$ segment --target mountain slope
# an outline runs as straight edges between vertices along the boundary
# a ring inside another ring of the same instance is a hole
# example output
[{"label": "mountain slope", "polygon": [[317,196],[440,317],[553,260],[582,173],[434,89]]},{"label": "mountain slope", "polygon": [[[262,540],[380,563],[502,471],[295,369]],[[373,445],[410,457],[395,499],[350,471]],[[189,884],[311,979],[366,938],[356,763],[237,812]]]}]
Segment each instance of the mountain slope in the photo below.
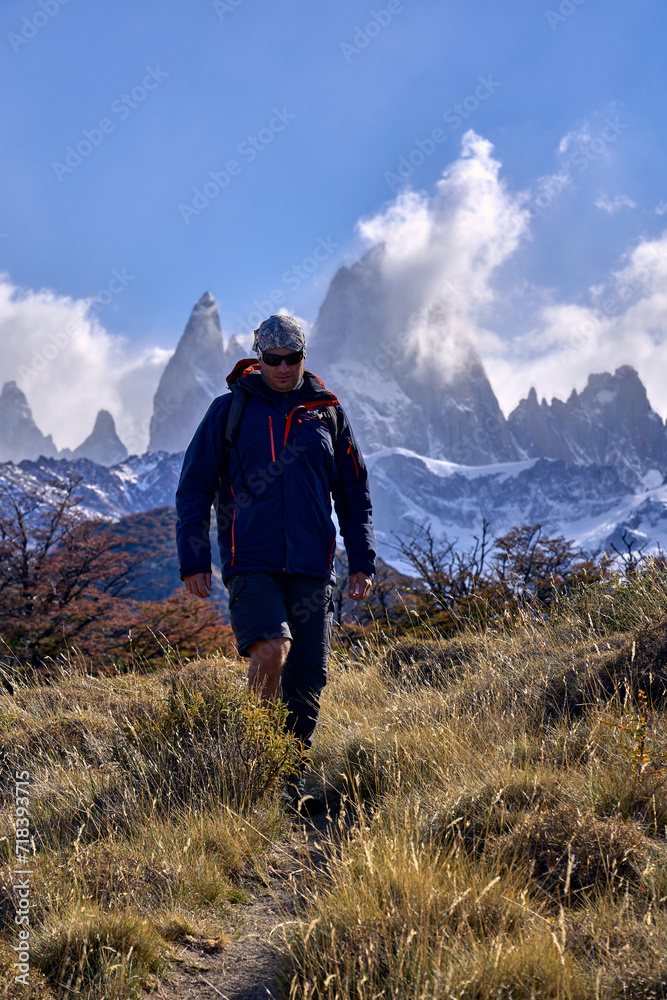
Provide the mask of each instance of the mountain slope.
[{"label": "mountain slope", "polygon": [[[613,468],[576,465],[558,460],[540,459],[474,467],[428,458],[403,449],[388,449],[367,458],[376,530],[380,544],[379,554],[391,565],[397,565],[394,533],[409,536],[418,524],[429,523],[437,535],[445,535],[465,548],[480,530],[485,517],[496,536],[517,525],[541,523],[549,534],[563,534],[586,548],[609,548],[613,541],[618,545],[624,531],[651,549],[667,548],[667,484],[630,492]],[[65,479],[73,474],[84,477],[79,489],[83,498],[82,512],[86,516],[101,516],[116,521],[158,507],[172,506],[183,456],[158,453],[128,460],[109,469],[86,460],[73,461],[46,459],[35,462],[0,465],[0,483],[13,483],[29,489],[55,478]]]}]

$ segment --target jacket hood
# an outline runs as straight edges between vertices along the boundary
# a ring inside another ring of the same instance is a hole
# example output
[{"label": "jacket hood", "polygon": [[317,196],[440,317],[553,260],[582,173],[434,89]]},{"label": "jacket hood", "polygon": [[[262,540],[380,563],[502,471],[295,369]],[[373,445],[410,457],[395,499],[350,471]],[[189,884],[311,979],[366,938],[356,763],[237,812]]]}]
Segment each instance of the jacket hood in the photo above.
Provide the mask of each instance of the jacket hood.
[{"label": "jacket hood", "polygon": [[[260,366],[256,359],[242,359],[234,367],[232,371],[227,377],[227,383],[230,389],[235,385],[254,394],[273,399],[281,395],[270,388],[264,381],[261,375]],[[320,378],[311,372],[305,369],[303,383],[300,389],[291,391],[285,395],[302,404],[308,402],[316,402],[325,405],[340,405],[337,397],[326,389]]]}]

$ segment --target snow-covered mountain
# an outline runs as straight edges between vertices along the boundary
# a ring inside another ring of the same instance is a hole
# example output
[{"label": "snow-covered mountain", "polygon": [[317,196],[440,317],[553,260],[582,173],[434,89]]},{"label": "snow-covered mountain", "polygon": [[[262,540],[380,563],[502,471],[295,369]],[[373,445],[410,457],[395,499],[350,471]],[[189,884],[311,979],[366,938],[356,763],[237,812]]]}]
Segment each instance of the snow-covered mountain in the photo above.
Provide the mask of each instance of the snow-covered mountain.
[{"label": "snow-covered mountain", "polygon": [[[386,449],[367,458],[380,556],[393,565],[399,564],[394,535],[410,536],[418,525],[430,524],[437,535],[445,535],[465,549],[480,532],[483,518],[488,520],[494,537],[517,525],[541,523],[548,534],[561,534],[587,549],[609,549],[613,542],[618,546],[625,530],[629,537],[648,543],[647,550],[667,549],[667,484],[659,483],[630,492],[612,466],[588,466],[550,459],[535,459],[481,466],[469,466],[428,458],[404,449]],[[72,461],[47,459],[0,465],[0,483],[19,485],[28,489],[56,478],[64,479],[73,474],[81,476],[82,513],[114,520],[130,514],[173,504],[183,454],[156,453],[130,459],[109,469],[83,459]]]},{"label": "snow-covered mountain", "polygon": [[[369,454],[389,447],[403,447],[423,455],[468,464],[516,460],[523,456],[513,439],[481,361],[472,344],[457,325],[455,304],[442,295],[418,309],[410,311],[410,296],[398,296],[384,267],[384,247],[379,245],[350,267],[341,267],[334,276],[314,326],[308,348],[307,367],[317,373],[336,394],[348,413],[363,451]],[[434,353],[438,363],[423,352],[424,342],[435,344]]]},{"label": "snow-covered mountain", "polygon": [[193,309],[183,334],[161,377],[154,399],[148,452],[179,452],[185,449],[212,400],[226,390],[226,377],[238,359],[244,356],[242,347],[233,336],[225,346],[222,332],[217,302],[209,292],[205,292]]},{"label": "snow-covered mountain", "polygon": [[[368,462],[376,526],[382,558],[395,563],[394,533],[408,534],[424,522],[466,547],[487,519],[495,536],[517,525],[541,523],[549,534],[563,534],[586,548],[607,548],[625,532],[652,547],[667,545],[667,428],[652,408],[636,371],[627,365],[611,373],[592,373],[584,390],[566,399],[538,402],[534,389],[505,420],[481,361],[467,338],[455,303],[444,293],[410,312],[387,276],[381,245],[352,266],[340,268],[333,279],[308,342],[307,367],[318,374],[343,403]],[[99,413],[93,433],[66,459],[35,425],[24,393],[8,382],[0,396],[0,460],[20,463],[0,466],[0,481],[34,485],[54,477],[81,476],[84,512],[113,519],[173,503],[183,452],[212,399],[225,390],[227,374],[248,349],[233,337],[225,344],[216,301],[207,291],[197,303],[155,395],[149,452],[128,458],[109,414]]]},{"label": "snow-covered mountain", "polygon": [[629,491],[613,467],[576,465],[562,460],[537,459],[475,467],[434,460],[400,449],[390,449],[368,457],[375,522],[381,554],[388,562],[397,562],[395,534],[410,536],[419,525],[429,525],[436,536],[457,540],[459,547],[468,548],[480,534],[483,518],[489,522],[492,536],[498,536],[519,525],[541,523],[546,534],[561,534],[587,549],[610,550],[612,543],[620,547],[623,532],[652,551],[667,544],[667,484],[655,482],[653,487]]},{"label": "snow-covered mountain", "polygon": [[509,416],[508,424],[518,444],[527,456],[558,459],[578,465],[598,465],[613,466],[626,486],[656,485],[667,472],[667,432],[662,419],[651,407],[645,389],[634,368],[626,364],[613,373],[591,374],[583,391],[578,394],[574,389],[566,402],[556,399],[549,404],[543,399],[539,404],[534,388]]},{"label": "snow-covered mountain", "polygon": [[53,459],[41,458],[36,461],[25,460],[17,464],[8,463],[0,465],[0,484],[19,486],[27,490],[38,488],[54,480],[66,481],[73,476],[82,477],[76,493],[82,500],[80,510],[84,516],[116,520],[128,514],[137,513],[157,507],[174,504],[174,497],[183,458],[182,454],[155,453],[131,457],[110,469],[86,459]]}]

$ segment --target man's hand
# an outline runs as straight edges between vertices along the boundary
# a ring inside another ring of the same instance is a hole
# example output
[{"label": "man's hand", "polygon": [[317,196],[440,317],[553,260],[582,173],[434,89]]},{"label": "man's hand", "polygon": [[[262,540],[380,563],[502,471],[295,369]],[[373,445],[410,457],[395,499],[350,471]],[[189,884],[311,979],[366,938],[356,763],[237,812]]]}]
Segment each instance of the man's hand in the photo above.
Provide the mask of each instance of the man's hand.
[{"label": "man's hand", "polygon": [[348,598],[354,600],[362,600],[366,598],[370,592],[372,585],[371,578],[362,572],[357,572],[349,576],[349,581]]},{"label": "man's hand", "polygon": [[212,576],[210,572],[207,573],[198,573],[185,577],[183,582],[187,591],[192,595],[203,599],[208,598],[212,589]]}]

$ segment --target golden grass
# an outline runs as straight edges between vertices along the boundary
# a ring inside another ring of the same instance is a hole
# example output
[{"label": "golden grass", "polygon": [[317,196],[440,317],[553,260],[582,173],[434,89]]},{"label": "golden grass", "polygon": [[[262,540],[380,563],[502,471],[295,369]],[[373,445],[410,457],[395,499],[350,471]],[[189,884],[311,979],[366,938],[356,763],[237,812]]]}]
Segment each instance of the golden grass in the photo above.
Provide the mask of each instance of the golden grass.
[{"label": "golden grass", "polygon": [[[198,939],[210,950],[225,947],[239,907],[279,863],[273,845],[290,828],[277,801],[282,774],[290,772],[300,753],[299,745],[283,732],[281,706],[267,707],[245,689],[239,664],[219,661],[138,677],[129,675],[104,679],[64,674],[53,687],[21,688],[0,698],[3,732],[5,803],[0,818],[0,962],[11,983],[10,997],[139,997],[169,965],[170,941]],[[30,771],[31,889],[30,987],[13,982],[12,947],[18,940],[14,919],[21,902],[11,873],[18,867],[13,857],[14,770]]]},{"label": "golden grass", "polygon": [[[568,998],[572,1000],[657,1000],[667,995],[667,579],[654,569],[633,579],[594,586],[558,603],[549,619],[529,613],[444,637],[424,623],[418,636],[386,637],[378,631],[352,653],[333,655],[313,756],[311,782],[344,799],[339,822],[322,843],[327,858],[302,875],[300,913],[280,931],[285,997],[301,1000]],[[254,888],[281,867],[281,841],[294,835],[277,802],[281,776],[293,767],[299,751],[280,731],[280,708],[267,710],[243,691],[243,664],[222,657],[142,676],[90,677],[64,671],[52,685],[0,695],[0,775],[5,793],[13,792],[14,769],[31,770],[33,970],[29,992],[8,994],[39,1000],[69,995],[136,997],[166,969],[172,941],[197,939],[211,949],[223,948]],[[11,886],[12,798],[0,815],[0,973],[10,967],[17,899]]]},{"label": "golden grass", "polygon": [[422,638],[375,638],[353,656],[337,659],[325,697],[313,764],[324,782],[348,798],[346,818],[326,845],[331,869],[313,869],[306,881],[303,920],[285,927],[284,995],[297,999],[454,998],[658,998],[667,996],[667,781],[665,775],[667,666],[667,579],[657,571],[632,580],[590,589],[559,605],[549,620],[530,615],[445,639],[424,626]]}]

